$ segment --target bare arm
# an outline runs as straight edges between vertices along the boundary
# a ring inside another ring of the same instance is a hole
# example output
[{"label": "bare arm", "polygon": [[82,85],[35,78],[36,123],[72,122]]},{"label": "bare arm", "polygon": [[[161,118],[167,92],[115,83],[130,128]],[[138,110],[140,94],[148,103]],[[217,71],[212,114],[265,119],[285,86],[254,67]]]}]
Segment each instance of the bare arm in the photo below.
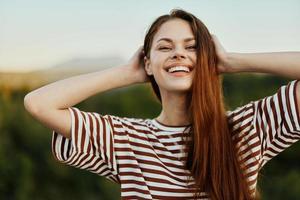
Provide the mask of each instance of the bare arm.
[{"label": "bare arm", "polygon": [[[300,79],[300,52],[274,52],[270,53],[250,53],[246,54],[234,53],[229,54],[229,63],[231,63],[232,69],[236,72],[249,72],[268,73],[294,79]],[[300,110],[300,92],[299,83],[298,81],[296,94],[297,98],[298,110]]]},{"label": "bare arm", "polygon": [[228,62],[234,72],[249,72],[268,73],[294,79],[300,79],[300,52],[271,52],[269,53],[228,53]]},{"label": "bare arm", "polygon": [[123,66],[115,67],[92,73],[77,76],[55,82],[35,90],[26,95],[24,99],[24,105],[27,111],[36,119],[49,128],[63,135],[68,138],[70,138],[71,119],[69,113],[68,108],[75,105],[84,100],[96,94],[109,90],[147,81],[147,77],[140,59],[142,54],[140,49],[135,54],[129,62],[129,63]]},{"label": "bare arm", "polygon": [[[268,73],[294,79],[300,79],[300,52],[273,52],[271,53],[250,53],[246,54],[234,53],[229,54],[229,58],[228,59],[231,64],[232,68],[235,72],[249,72]],[[296,95],[297,99],[298,110],[300,110],[300,92],[299,81],[297,85]]]},{"label": "bare arm", "polygon": [[[212,35],[212,38],[216,47],[216,53],[218,57],[218,68],[219,72],[224,73],[248,72],[267,73],[294,79],[300,79],[300,52],[280,52],[258,53],[227,53],[221,44],[216,36]],[[299,111],[300,109],[300,89],[298,81],[296,93]]]}]

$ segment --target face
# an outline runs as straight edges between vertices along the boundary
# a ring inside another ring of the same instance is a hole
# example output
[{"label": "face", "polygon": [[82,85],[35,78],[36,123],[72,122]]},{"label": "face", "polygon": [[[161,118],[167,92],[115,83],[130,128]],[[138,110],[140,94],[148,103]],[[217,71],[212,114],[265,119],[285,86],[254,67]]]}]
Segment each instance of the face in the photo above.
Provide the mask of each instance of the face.
[{"label": "face", "polygon": [[161,92],[165,91],[180,92],[187,92],[191,88],[194,71],[194,69],[196,62],[196,47],[195,49],[196,42],[190,26],[187,22],[181,19],[173,19],[162,24],[158,31],[154,36],[150,52],[150,58],[145,58],[145,69],[148,75],[153,75],[159,87]]}]

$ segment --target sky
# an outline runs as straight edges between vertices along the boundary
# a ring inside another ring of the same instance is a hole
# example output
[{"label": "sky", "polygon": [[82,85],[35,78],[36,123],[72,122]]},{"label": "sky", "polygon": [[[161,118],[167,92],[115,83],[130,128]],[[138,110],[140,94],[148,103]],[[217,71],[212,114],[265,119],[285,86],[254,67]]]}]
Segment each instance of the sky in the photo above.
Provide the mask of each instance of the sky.
[{"label": "sky", "polygon": [[300,51],[300,0],[254,0],[250,1],[222,0],[207,1],[201,0],[113,0],[32,0],[0,0],[0,71],[11,72],[27,72],[50,67],[74,58],[94,58],[116,56],[128,61],[141,44],[142,46],[145,34],[151,23],[160,15],[167,14],[174,8],[181,8],[196,15],[208,28],[211,33],[216,35],[224,47],[229,52],[239,52],[243,53],[260,52],[291,51]]}]

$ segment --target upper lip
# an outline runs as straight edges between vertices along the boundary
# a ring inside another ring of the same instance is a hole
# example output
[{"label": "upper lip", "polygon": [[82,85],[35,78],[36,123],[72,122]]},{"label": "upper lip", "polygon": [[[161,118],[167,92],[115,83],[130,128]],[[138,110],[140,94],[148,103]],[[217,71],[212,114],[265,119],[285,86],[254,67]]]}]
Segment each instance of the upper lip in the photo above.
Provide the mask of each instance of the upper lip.
[{"label": "upper lip", "polygon": [[177,66],[184,66],[189,68],[191,72],[193,68],[192,66],[188,64],[178,63],[174,63],[169,65],[164,69],[168,71],[170,68]]}]

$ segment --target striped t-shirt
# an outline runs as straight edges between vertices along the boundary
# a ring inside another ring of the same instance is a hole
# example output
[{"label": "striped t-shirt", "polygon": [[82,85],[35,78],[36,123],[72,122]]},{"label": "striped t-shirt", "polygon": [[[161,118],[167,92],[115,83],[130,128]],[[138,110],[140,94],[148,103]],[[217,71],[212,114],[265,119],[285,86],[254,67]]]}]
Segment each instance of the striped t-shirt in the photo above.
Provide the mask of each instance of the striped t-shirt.
[{"label": "striped t-shirt", "polygon": [[[121,199],[192,199],[193,191],[191,187],[194,183],[193,179],[188,182],[187,178],[191,175],[189,171],[185,169],[183,162],[187,155],[183,136],[189,137],[188,133],[190,126],[177,127],[164,125],[154,119],[143,119],[120,117],[112,115],[103,115],[91,112],[84,112],[73,107],[69,109],[72,119],[71,140],[68,139],[53,131],[52,150],[55,158],[59,161],[78,168],[90,171],[121,185]],[[245,165],[244,170],[251,192],[255,194],[258,172],[269,160],[300,139],[299,113],[296,98],[296,91],[297,79],[282,87],[273,95],[247,104],[232,111],[227,112],[229,126],[231,130],[233,140],[237,145],[239,159]],[[203,191],[201,199],[208,199],[210,197]]]}]

